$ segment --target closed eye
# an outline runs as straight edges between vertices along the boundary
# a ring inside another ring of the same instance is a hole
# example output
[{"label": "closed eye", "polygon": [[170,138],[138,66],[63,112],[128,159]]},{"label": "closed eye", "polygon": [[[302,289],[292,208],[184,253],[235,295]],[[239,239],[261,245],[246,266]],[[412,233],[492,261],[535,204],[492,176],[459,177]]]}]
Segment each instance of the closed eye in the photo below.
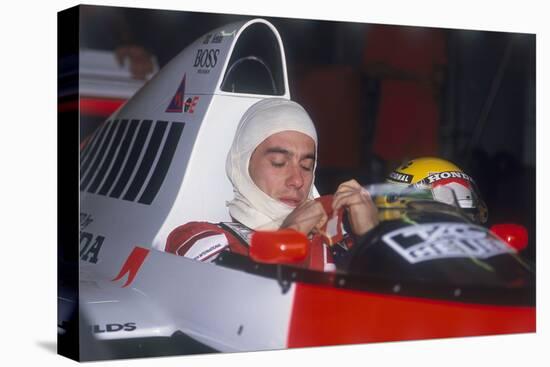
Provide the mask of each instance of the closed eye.
[{"label": "closed eye", "polygon": [[305,170],[306,171],[312,171],[314,166],[314,159],[309,157],[308,157],[301,161],[301,168]]}]

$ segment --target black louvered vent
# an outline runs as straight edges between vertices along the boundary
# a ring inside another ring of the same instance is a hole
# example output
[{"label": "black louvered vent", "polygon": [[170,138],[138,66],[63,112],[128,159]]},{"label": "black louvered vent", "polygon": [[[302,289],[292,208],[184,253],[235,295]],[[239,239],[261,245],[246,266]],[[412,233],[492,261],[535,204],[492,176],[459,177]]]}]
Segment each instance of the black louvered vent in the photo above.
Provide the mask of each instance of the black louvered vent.
[{"label": "black louvered vent", "polygon": [[174,155],[185,124],[181,122],[176,122],[144,120],[123,120],[109,120],[98,129],[88,144],[81,153],[80,162],[80,190],[82,191],[149,205],[153,202],[165,178]]}]

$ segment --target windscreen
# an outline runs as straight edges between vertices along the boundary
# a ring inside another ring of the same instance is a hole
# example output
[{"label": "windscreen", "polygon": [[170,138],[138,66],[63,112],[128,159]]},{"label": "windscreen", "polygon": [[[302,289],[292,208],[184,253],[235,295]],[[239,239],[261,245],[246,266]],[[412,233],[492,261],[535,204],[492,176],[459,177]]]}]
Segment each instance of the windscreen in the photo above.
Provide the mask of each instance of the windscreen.
[{"label": "windscreen", "polygon": [[239,38],[236,44],[227,67],[222,83],[221,90],[227,92],[280,96],[285,94],[284,77],[281,51],[277,38],[271,29],[266,25],[262,23],[256,23],[245,29]]}]

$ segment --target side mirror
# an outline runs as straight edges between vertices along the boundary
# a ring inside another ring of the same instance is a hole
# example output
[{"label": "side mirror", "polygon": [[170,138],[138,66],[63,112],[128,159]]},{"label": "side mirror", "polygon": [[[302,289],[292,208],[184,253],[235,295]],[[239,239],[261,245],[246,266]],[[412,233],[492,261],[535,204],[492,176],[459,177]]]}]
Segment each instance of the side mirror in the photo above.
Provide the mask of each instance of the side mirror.
[{"label": "side mirror", "polygon": [[308,238],[303,234],[297,231],[289,229],[274,231],[258,231],[253,233],[250,246],[249,255],[254,261],[273,264],[295,264],[303,262],[308,255],[309,248],[310,244]]},{"label": "side mirror", "polygon": [[518,251],[522,251],[527,247],[528,243],[528,231],[524,226],[516,224],[496,224],[491,227],[490,231],[513,248]]}]

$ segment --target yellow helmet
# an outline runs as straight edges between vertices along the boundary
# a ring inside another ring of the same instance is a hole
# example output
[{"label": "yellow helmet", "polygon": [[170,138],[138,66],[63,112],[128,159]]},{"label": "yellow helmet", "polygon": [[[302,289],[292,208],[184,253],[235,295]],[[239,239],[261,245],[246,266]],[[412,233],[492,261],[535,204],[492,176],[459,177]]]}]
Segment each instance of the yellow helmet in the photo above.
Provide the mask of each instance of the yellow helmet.
[{"label": "yellow helmet", "polygon": [[457,205],[476,222],[483,223],[487,222],[488,212],[487,208],[480,195],[474,180],[457,166],[449,161],[434,157],[423,157],[408,161],[397,168],[387,176],[388,182],[410,186],[414,186],[423,189],[430,189],[433,195],[434,199],[448,204]]}]

